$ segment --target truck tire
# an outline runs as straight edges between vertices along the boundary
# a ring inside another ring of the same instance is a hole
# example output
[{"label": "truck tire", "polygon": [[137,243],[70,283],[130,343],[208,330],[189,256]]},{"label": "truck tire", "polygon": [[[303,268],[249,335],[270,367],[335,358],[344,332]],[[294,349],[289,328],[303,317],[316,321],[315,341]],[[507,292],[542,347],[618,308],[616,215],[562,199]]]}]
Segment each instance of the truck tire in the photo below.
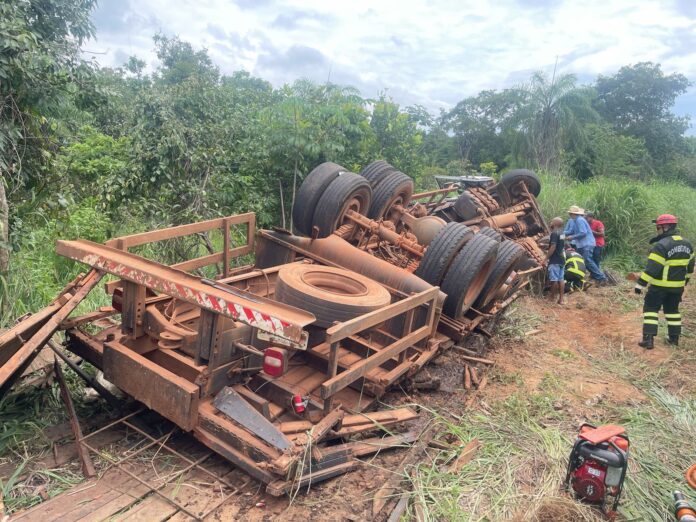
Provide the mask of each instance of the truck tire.
[{"label": "truck tire", "polygon": [[509,240],[504,240],[499,246],[495,264],[479,296],[473,305],[475,309],[480,309],[490,303],[495,297],[500,287],[504,284],[508,277],[520,260],[525,254],[525,250],[520,246],[514,242]]},{"label": "truck tire", "polygon": [[504,174],[501,179],[501,183],[512,200],[516,199],[521,195],[515,185],[520,181],[524,181],[530,193],[537,198],[541,190],[541,183],[537,175],[533,171],[526,169],[515,169]]},{"label": "truck tire", "polygon": [[442,227],[430,243],[414,274],[434,286],[439,286],[444,278],[446,272],[452,261],[464,245],[474,237],[473,231],[468,227],[460,223],[451,222]]},{"label": "truck tire", "polygon": [[414,185],[413,180],[403,173],[398,171],[391,171],[375,186],[373,186],[373,196],[371,205],[367,216],[372,219],[377,220],[387,217],[390,208],[397,204],[405,206],[410,202],[414,189]]},{"label": "truck tire", "polygon": [[468,221],[482,217],[478,211],[479,207],[477,203],[469,193],[465,191],[457,199],[454,203],[453,209],[456,215],[460,217],[462,221]]},{"label": "truck tire", "polygon": [[378,160],[371,163],[361,171],[360,175],[367,179],[373,189],[382,181],[382,180],[386,175],[396,170],[397,169],[384,160]]},{"label": "truck tire", "polygon": [[484,227],[478,232],[494,240],[499,243],[503,240],[502,235],[496,230],[490,227]]},{"label": "truck tire", "polygon": [[447,295],[443,308],[444,313],[457,320],[461,319],[477,299],[494,267],[498,245],[495,241],[481,234],[476,234],[459,252],[452,262],[443,280],[441,288]]},{"label": "truck tire", "polygon": [[304,310],[314,314],[316,318],[314,325],[326,328],[337,322],[343,322],[389,305],[391,301],[391,294],[378,283],[357,273],[343,269],[310,264],[289,264],[279,270],[275,290],[275,300]]},{"label": "truck tire", "polygon": [[366,215],[370,207],[372,192],[370,185],[363,177],[351,172],[341,172],[328,186],[319,199],[315,209],[310,230],[316,226],[319,230],[319,238],[329,237],[342,223],[344,215],[347,210],[351,209],[362,215]]},{"label": "truck tire", "polygon": [[293,226],[299,233],[307,236],[311,236],[312,219],[317,203],[322,195],[331,183],[338,177],[341,172],[348,171],[340,165],[330,162],[325,162],[314,168],[307,176],[301,185],[296,195],[292,211]]}]

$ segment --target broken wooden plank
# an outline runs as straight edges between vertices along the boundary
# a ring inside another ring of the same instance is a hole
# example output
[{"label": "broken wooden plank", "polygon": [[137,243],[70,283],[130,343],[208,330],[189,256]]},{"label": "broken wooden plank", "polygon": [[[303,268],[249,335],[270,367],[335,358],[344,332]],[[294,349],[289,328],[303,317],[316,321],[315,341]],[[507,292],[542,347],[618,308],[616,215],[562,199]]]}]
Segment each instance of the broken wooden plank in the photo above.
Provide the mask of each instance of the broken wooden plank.
[{"label": "broken wooden plank", "polygon": [[458,473],[461,469],[461,468],[472,460],[477,450],[480,448],[481,444],[477,439],[474,439],[466,445],[458,457],[449,467],[447,471],[451,473]]},{"label": "broken wooden plank", "polygon": [[464,355],[460,355],[459,357],[468,361],[480,363],[482,364],[493,365],[495,364],[495,361],[489,359]]},{"label": "broken wooden plank", "polygon": [[405,472],[406,468],[418,460],[430,441],[439,433],[439,429],[430,427],[428,432],[420,436],[416,445],[412,447],[397,467],[396,471],[391,474],[384,484],[375,494],[373,498],[373,505],[372,514],[374,518],[379,514],[394,493],[398,488],[399,484],[405,477]]},{"label": "broken wooden plank", "polygon": [[95,476],[96,472],[88,451],[81,442],[83,437],[82,431],[79,422],[70,393],[69,389],[65,381],[64,376],[56,356],[54,359],[54,371],[59,384],[61,397],[66,407],[74,437],[83,473],[86,478],[90,478]]},{"label": "broken wooden plank", "polygon": [[61,323],[79,304],[101,279],[105,273],[92,269],[80,282],[80,287],[70,299],[54,314],[48,319],[38,331],[18,349],[0,369],[0,398],[6,394],[16,380],[53,335]]},{"label": "broken wooden plank", "polygon": [[302,446],[309,444],[313,445],[321,441],[335,425],[340,423],[346,413],[339,407],[334,410],[327,415],[316,424],[311,427],[308,432],[295,439],[295,444]]}]

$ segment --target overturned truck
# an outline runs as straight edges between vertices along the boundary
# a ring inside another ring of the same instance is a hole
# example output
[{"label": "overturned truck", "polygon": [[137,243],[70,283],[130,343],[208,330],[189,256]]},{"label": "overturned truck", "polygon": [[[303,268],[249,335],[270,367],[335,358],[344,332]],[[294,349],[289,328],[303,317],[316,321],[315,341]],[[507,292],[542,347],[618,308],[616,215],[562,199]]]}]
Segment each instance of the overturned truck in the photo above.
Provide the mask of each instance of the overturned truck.
[{"label": "overturned truck", "polygon": [[[25,319],[0,337],[0,391],[3,395],[57,330],[65,330],[66,349],[103,371],[106,378],[133,398],[162,415],[261,482],[276,495],[350,471],[361,456],[413,441],[416,435],[408,431],[384,437],[366,435],[415,418],[419,414],[412,407],[374,411],[375,402],[395,383],[414,376],[432,357],[458,343],[509,304],[539,266],[539,242],[548,231],[534,199],[539,190],[527,173],[486,188],[450,184],[438,190],[414,195],[412,179],[381,160],[355,174],[334,163],[321,164],[304,179],[293,209],[294,233],[280,229],[256,231],[254,214],[243,214],[116,238],[102,244],[81,240],[57,242],[57,253],[91,267],[90,271],[67,286],[48,308]],[[130,251],[153,243],[193,235],[206,236],[219,230],[221,250],[166,266]],[[78,317],[67,317],[107,273],[113,276],[104,286],[113,304]]]}]

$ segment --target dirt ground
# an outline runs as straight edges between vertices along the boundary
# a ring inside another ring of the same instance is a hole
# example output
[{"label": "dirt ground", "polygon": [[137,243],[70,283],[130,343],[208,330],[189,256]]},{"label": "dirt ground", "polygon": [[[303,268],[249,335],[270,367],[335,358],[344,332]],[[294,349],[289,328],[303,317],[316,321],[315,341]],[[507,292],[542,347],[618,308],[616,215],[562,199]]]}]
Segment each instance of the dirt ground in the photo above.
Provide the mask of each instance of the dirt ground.
[{"label": "dirt ground", "polygon": [[[438,357],[424,371],[441,380],[440,391],[422,392],[407,388],[394,390],[383,401],[390,406],[416,404],[423,408],[423,416],[411,428],[424,424],[431,410],[455,419],[475,411],[488,414],[496,403],[515,394],[531,394],[551,390],[554,398],[553,407],[568,426],[577,426],[584,421],[601,417],[606,408],[623,405],[637,407],[650,400],[636,380],[657,375],[668,391],[679,397],[693,397],[696,392],[694,343],[694,314],[696,299],[688,292],[684,306],[685,339],[678,350],[667,346],[659,336],[654,351],[646,351],[637,346],[641,327],[640,298],[632,295],[628,284],[619,287],[593,288],[589,292],[569,295],[563,307],[539,297],[527,296],[517,301],[499,323],[491,340],[478,336],[471,340],[473,349],[486,348],[485,356],[496,362],[493,366],[478,364],[488,381],[486,388],[476,392],[464,389],[462,381],[463,360],[459,351],[451,350]],[[253,482],[244,488],[236,500],[228,502],[207,520],[296,521],[385,520],[393,506],[393,502],[376,518],[372,513],[372,499],[375,493],[398,468],[406,453],[405,449],[386,452],[364,462],[358,470],[298,493],[294,498],[275,498],[263,493],[260,486]],[[208,494],[204,480],[195,485],[199,495]],[[147,520],[165,520],[172,516],[150,513]],[[521,491],[530,487],[521,476],[519,487]],[[421,459],[434,464],[433,457],[426,453]],[[470,520],[463,512],[451,518]],[[503,520],[488,516],[474,520]],[[632,372],[623,372],[630,362]],[[402,486],[407,492],[409,484],[405,481]],[[533,520],[550,519],[541,515]]]}]

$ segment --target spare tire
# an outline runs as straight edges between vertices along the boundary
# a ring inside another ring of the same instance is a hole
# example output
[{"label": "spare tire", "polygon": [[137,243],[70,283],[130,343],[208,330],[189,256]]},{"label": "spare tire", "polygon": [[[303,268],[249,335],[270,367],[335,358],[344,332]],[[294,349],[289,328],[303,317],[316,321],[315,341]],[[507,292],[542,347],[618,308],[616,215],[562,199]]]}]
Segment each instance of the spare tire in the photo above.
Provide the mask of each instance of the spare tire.
[{"label": "spare tire", "polygon": [[480,229],[479,233],[484,235],[494,240],[499,243],[501,242],[503,238],[501,234],[496,230],[490,227],[484,227]]},{"label": "spare tire", "polygon": [[383,180],[383,178],[390,173],[396,171],[396,168],[384,160],[378,160],[371,163],[360,172],[360,175],[367,179],[373,189]]},{"label": "spare tire", "polygon": [[388,218],[388,212],[391,207],[398,204],[404,206],[410,202],[414,189],[414,184],[412,179],[405,174],[399,171],[390,171],[387,175],[383,177],[377,185],[373,187],[373,196],[372,201],[368,215],[369,219],[378,220],[384,218]]},{"label": "spare tire", "polygon": [[460,223],[451,222],[444,225],[430,243],[414,274],[432,285],[436,286],[440,285],[449,266],[452,261],[463,246],[474,237],[473,231],[468,227]]},{"label": "spare tire", "polygon": [[452,262],[443,280],[441,288],[447,295],[443,308],[444,313],[455,319],[461,319],[476,300],[481,292],[495,264],[496,255],[498,248],[498,243],[484,235],[476,234],[459,252]]},{"label": "spare tire", "polygon": [[519,181],[524,181],[529,192],[536,197],[540,194],[541,188],[541,183],[539,178],[533,171],[526,169],[515,169],[504,174],[501,179],[501,183],[512,200],[521,196],[521,194],[518,187],[516,186]]},{"label": "spare tire", "polygon": [[363,177],[351,172],[340,172],[337,178],[332,181],[319,199],[314,212],[310,230],[316,226],[319,230],[319,237],[329,237],[343,222],[343,217],[347,210],[351,209],[362,215],[366,215],[370,207],[372,192],[370,185]]},{"label": "spare tire", "polygon": [[526,253],[524,249],[516,243],[510,240],[504,240],[499,246],[495,264],[479,296],[473,306],[477,309],[480,309],[491,302],[495,297],[499,289],[505,282],[518,263]]},{"label": "spare tire", "polygon": [[460,217],[462,221],[467,221],[484,217],[478,212],[479,206],[475,199],[465,190],[457,199],[454,203],[453,208],[454,212]]},{"label": "spare tire", "polygon": [[316,318],[315,325],[328,328],[335,322],[343,322],[389,305],[391,301],[391,294],[378,283],[364,276],[345,269],[309,264],[289,264],[279,269],[275,290],[275,300],[304,310],[314,314]]},{"label": "spare tire", "polygon": [[299,189],[296,195],[292,210],[293,226],[299,233],[307,236],[311,236],[312,221],[314,212],[319,199],[331,183],[338,177],[341,172],[348,171],[343,166],[330,162],[325,162],[314,168],[306,177]]}]

